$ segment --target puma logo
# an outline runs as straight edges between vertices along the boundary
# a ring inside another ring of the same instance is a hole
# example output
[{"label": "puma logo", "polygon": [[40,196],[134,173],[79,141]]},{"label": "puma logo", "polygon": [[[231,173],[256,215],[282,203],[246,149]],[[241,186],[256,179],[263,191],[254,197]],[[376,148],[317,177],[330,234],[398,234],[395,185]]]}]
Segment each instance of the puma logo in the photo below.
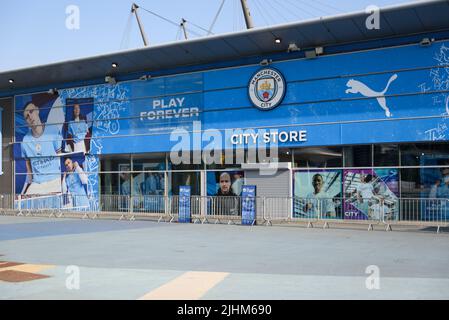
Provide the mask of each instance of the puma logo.
[{"label": "puma logo", "polygon": [[347,87],[346,94],[350,93],[355,94],[359,93],[366,97],[374,98],[375,97],[381,107],[385,112],[386,117],[390,117],[393,115],[387,105],[386,101],[385,94],[388,90],[391,83],[397,79],[399,75],[394,74],[389,80],[385,88],[382,92],[377,92],[373,90],[363,83],[354,79],[350,79],[347,83]]}]

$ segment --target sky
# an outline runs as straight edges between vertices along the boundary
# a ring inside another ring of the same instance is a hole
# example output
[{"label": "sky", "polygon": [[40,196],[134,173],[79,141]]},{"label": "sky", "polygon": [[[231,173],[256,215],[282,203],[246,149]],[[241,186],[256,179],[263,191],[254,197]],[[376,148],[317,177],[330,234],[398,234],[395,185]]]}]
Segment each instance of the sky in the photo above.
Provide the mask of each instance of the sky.
[{"label": "sky", "polygon": [[[0,0],[0,38],[2,45],[0,49],[0,72],[26,67],[109,53],[122,50],[142,47],[143,44],[135,18],[130,13],[131,6],[134,1],[141,7],[139,14],[146,33],[149,39],[150,45],[176,41],[181,41],[179,27],[154,16],[143,9],[149,10],[175,22],[186,18],[189,37],[203,36],[207,33],[196,25],[208,31],[223,0],[38,0]],[[413,1],[410,0],[259,0],[247,0],[256,27],[260,27],[277,24],[363,10],[370,5],[385,6]],[[243,30],[245,26],[239,0],[225,0],[224,5],[212,32],[217,34]],[[72,5],[79,7],[79,29],[68,29],[65,22],[70,18],[66,11],[67,7]]]}]

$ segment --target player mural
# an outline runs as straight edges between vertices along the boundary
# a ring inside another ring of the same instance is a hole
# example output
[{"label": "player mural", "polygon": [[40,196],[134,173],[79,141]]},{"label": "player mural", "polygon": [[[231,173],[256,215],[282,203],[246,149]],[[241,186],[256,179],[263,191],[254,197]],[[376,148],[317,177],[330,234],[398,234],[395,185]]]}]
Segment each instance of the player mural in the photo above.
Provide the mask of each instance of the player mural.
[{"label": "player mural", "polygon": [[216,172],[207,172],[207,192],[208,196],[217,197],[209,201],[208,210],[208,214],[219,215],[241,215],[240,197],[242,193],[242,189],[244,182],[244,171],[216,171]]},{"label": "player mural", "polygon": [[399,194],[398,169],[350,169],[344,171],[344,215],[345,219],[363,220],[395,219],[398,217],[399,209],[398,196]]},{"label": "player mural", "polygon": [[91,208],[88,193],[88,187],[89,179],[84,169],[85,163],[85,157],[83,153],[79,153],[77,154],[72,154],[67,156],[61,157],[61,160],[63,169],[62,186],[64,206],[69,208],[83,211]]},{"label": "player mural", "polygon": [[342,196],[341,192],[342,174],[342,170],[311,170],[307,171],[298,171],[294,173],[294,206],[293,217],[298,218],[314,218],[318,217],[327,218],[342,218],[342,206],[341,202]]},{"label": "player mural", "polygon": [[67,107],[60,95],[47,93],[40,93],[31,95],[17,96],[15,102],[15,141],[14,155],[16,160],[16,194],[21,201],[27,201],[26,206],[32,208],[47,206],[61,208],[70,206],[75,209],[85,210],[97,208],[96,201],[90,200],[97,197],[98,191],[89,186],[89,181],[98,180],[98,177],[90,177],[85,173],[91,171],[95,173],[99,170],[93,166],[92,156],[85,156],[90,148],[91,124],[88,120],[93,110],[93,99],[77,100],[73,99],[65,101],[71,105]]},{"label": "player mural", "polygon": [[61,181],[60,177],[61,169],[59,156],[61,155],[63,139],[62,134],[62,128],[64,121],[64,112],[61,102],[59,98],[49,94],[36,94],[38,95],[18,97],[16,101],[16,142],[22,142],[16,145],[15,150],[15,157],[19,159],[16,163],[16,193],[23,195],[54,194],[61,193],[62,189]]},{"label": "player mural", "polygon": [[92,133],[92,124],[93,102],[93,98],[85,98],[83,99],[67,99],[66,101],[65,124],[63,128],[63,131],[65,139],[65,152],[79,152],[88,153],[90,150],[90,145]]}]

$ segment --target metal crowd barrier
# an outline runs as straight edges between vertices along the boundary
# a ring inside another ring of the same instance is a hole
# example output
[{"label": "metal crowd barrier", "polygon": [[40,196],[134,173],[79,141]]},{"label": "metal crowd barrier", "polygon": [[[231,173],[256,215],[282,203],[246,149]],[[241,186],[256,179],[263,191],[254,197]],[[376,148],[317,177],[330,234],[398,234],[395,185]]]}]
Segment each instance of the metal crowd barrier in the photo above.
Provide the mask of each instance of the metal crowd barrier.
[{"label": "metal crowd barrier", "polygon": [[9,194],[0,194],[0,214],[3,215],[8,215],[12,213],[15,213],[13,195]]},{"label": "metal crowd barrier", "polygon": [[203,216],[203,223],[212,221],[215,223],[225,222],[228,224],[232,224],[236,222],[241,220],[241,197],[235,196],[207,196],[209,197],[204,197],[203,208],[205,210]]},{"label": "metal crowd barrier", "polygon": [[[393,225],[401,225],[428,226],[437,227],[437,231],[449,225],[449,199],[389,198],[381,198],[361,199],[356,197],[344,198],[256,197],[256,210],[258,223],[269,225],[276,223],[306,223],[309,228],[321,222],[326,229],[331,224],[354,223],[367,224],[370,231],[375,224],[385,226],[385,230],[391,230]],[[95,219],[99,217],[135,220],[136,218],[155,219],[159,222],[172,222],[177,220],[179,215],[179,196],[145,195],[128,196],[124,195],[100,195],[98,199],[100,209],[95,211],[90,209],[90,199],[85,195],[77,195],[57,194],[33,196],[16,196],[8,194],[0,195],[0,215],[13,214],[20,216],[46,215],[50,217],[61,217],[67,215],[78,217]],[[191,196],[190,208],[192,223],[240,223],[242,216],[242,204],[241,197],[231,196]]]}]

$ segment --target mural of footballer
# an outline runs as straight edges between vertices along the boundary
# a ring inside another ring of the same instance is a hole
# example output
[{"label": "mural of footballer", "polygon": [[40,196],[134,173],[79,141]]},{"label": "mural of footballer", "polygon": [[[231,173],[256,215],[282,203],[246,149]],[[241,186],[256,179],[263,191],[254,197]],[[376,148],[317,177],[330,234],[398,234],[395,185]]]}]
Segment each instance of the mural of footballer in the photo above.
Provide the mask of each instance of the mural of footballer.
[{"label": "mural of footballer", "polygon": [[86,153],[87,151],[85,143],[85,139],[89,132],[89,128],[86,117],[81,114],[80,109],[80,105],[76,103],[73,107],[73,119],[68,124],[68,132],[73,141],[69,141],[73,143],[72,150],[75,152],[81,152]]},{"label": "mural of footballer", "polygon": [[73,207],[79,209],[89,209],[89,200],[84,186],[88,184],[88,177],[81,167],[78,162],[74,161],[70,158],[66,158],[64,161],[64,165],[66,169],[63,176],[63,190],[64,194],[68,193],[71,195]]},{"label": "mural of footballer", "polygon": [[[62,141],[61,126],[54,125],[42,123],[39,113],[39,108],[34,102],[28,102],[24,108],[23,115],[29,129],[25,135],[21,144],[21,155],[25,160],[27,176],[21,194],[32,195],[37,195],[61,193],[60,162],[58,155],[61,153]],[[52,108],[56,110],[53,115],[62,112],[62,108]],[[61,103],[58,98],[54,104]]]}]

